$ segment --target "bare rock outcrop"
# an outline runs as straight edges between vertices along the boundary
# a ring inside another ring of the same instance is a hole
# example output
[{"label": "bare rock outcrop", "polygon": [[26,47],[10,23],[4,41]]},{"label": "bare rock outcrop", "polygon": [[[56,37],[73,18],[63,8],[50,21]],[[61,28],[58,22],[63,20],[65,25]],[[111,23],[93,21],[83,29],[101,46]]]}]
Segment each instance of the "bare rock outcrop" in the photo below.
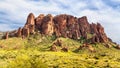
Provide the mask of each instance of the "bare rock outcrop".
[{"label": "bare rock outcrop", "polygon": [[61,50],[65,52],[68,52],[68,47],[63,47]]},{"label": "bare rock outcrop", "polygon": [[54,45],[62,47],[62,40],[58,39],[53,42]]},{"label": "bare rock outcrop", "polygon": [[45,16],[42,21],[41,26],[41,32],[42,34],[51,35],[54,33],[54,29],[53,16],[50,14],[49,14]]},{"label": "bare rock outcrop", "polygon": [[33,13],[30,13],[27,18],[26,24],[25,24],[23,28],[19,28],[15,34],[14,33],[15,36],[24,38],[29,36],[30,34],[34,34],[35,32],[35,15],[34,17]]},{"label": "bare rock outcrop", "polygon": [[79,29],[80,33],[82,36],[83,37],[86,39],[87,39],[87,33],[90,33],[90,25],[87,20],[87,18],[88,17],[84,16],[80,18],[78,18],[78,23],[80,28]]},{"label": "bare rock outcrop", "polygon": [[22,35],[22,28],[20,27],[17,31],[16,35],[17,37],[21,37]]},{"label": "bare rock outcrop", "polygon": [[30,34],[31,33],[34,33],[35,31],[35,15],[34,17],[33,13],[30,13],[27,18],[27,21],[24,27],[29,29]]},{"label": "bare rock outcrop", "polygon": [[8,39],[9,37],[9,32],[6,32],[5,37],[5,39]]},{"label": "bare rock outcrop", "polygon": [[[101,25],[100,23],[94,24],[95,23],[90,24],[88,21],[86,16],[84,16],[80,18],[75,17],[71,15],[63,14],[55,16],[53,16],[50,14],[47,15],[41,14],[37,17],[35,19],[35,15],[34,17],[33,13],[30,13],[27,18],[27,20],[25,26],[23,28],[19,28],[16,33],[15,36],[20,37],[20,36],[22,37],[26,37],[30,35],[30,34],[34,34],[36,29],[37,30],[42,34],[49,35],[50,35],[50,36],[54,34],[57,37],[64,37],[74,39],[79,39],[83,38],[84,40],[88,40],[89,38],[90,42],[90,43],[94,43],[98,42],[103,43],[107,43],[109,40],[107,36],[104,31],[104,29]],[[91,35],[92,36],[90,39],[88,35]]]},{"label": "bare rock outcrop", "polygon": [[92,45],[84,43],[83,45],[79,47],[76,51],[78,51],[84,48],[86,48],[91,52],[95,52],[95,50]]},{"label": "bare rock outcrop", "polygon": [[41,26],[44,16],[44,14],[40,14],[35,20],[35,27],[37,30],[41,30]]},{"label": "bare rock outcrop", "polygon": [[30,31],[28,27],[28,25],[27,25],[23,27],[22,31],[22,35],[23,39],[24,37],[28,37],[30,33]]},{"label": "bare rock outcrop", "polygon": [[120,49],[120,45],[117,45],[116,48],[119,49]]},{"label": "bare rock outcrop", "polygon": [[50,49],[52,51],[57,51],[57,46],[56,45],[52,45]]},{"label": "bare rock outcrop", "polygon": [[93,22],[90,26],[91,30],[91,34],[95,34],[94,35],[91,39],[91,41],[92,43],[99,42],[105,43],[108,42],[108,38],[105,33],[104,30],[104,29],[101,25],[100,23],[94,24]]}]

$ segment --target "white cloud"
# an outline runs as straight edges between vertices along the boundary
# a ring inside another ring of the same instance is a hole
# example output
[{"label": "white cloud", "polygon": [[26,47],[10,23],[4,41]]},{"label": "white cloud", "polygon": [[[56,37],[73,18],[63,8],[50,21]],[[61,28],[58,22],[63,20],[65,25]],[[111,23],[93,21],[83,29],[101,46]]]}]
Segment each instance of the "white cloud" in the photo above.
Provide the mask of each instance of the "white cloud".
[{"label": "white cloud", "polygon": [[7,24],[0,24],[0,31],[9,31],[14,29],[10,29],[12,28]]},{"label": "white cloud", "polygon": [[120,2],[120,0],[110,0],[116,2]]},{"label": "white cloud", "polygon": [[[4,0],[0,1],[0,30],[0,31],[3,30],[5,30],[3,31],[15,29],[18,27],[13,28],[13,25],[11,24],[19,24],[16,26],[20,27],[24,25],[26,21],[27,15],[31,12],[32,12],[37,16],[41,13],[47,14],[50,13],[54,15],[59,14],[64,14],[64,13],[73,15],[79,17],[83,16],[87,16],[90,23],[92,22],[97,23],[95,22],[99,22],[103,25],[108,36],[112,38],[115,42],[116,41],[120,40],[120,37],[117,36],[120,35],[120,27],[118,25],[120,21],[119,17],[120,19],[119,9],[114,9],[114,7],[109,5],[105,3],[105,0],[74,0],[41,0],[37,1],[31,0]],[[120,0],[110,0],[118,3],[120,3]],[[10,21],[3,22],[1,19],[5,20],[9,20]],[[7,24],[2,24],[5,23]]]}]

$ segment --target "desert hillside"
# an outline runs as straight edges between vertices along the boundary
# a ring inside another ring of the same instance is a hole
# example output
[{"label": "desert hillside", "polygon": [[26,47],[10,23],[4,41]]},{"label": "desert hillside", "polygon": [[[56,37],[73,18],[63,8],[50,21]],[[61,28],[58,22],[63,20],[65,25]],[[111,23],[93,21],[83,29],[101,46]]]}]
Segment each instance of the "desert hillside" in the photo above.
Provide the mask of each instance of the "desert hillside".
[{"label": "desert hillside", "polygon": [[104,31],[104,27],[99,23],[95,24],[95,23],[90,24],[88,21],[86,16],[85,16],[78,18],[71,15],[63,14],[53,16],[50,14],[47,15],[41,14],[37,17],[35,17],[33,13],[30,13],[27,18],[27,20],[24,26],[25,27],[21,27],[16,30],[3,33],[4,32],[0,32],[0,38],[1,36],[0,45],[0,68],[120,68],[120,46],[114,42],[109,38],[108,37]]}]

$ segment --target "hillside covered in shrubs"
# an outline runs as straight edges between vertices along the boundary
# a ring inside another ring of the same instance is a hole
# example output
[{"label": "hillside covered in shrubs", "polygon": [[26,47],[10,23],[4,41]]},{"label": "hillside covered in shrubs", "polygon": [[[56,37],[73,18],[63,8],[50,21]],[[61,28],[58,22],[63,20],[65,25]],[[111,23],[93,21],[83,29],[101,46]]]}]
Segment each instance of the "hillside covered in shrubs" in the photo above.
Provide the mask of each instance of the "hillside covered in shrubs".
[{"label": "hillside covered in shrubs", "polygon": [[112,41],[113,40],[109,38],[104,31],[104,29],[100,23],[94,24],[95,23],[90,24],[87,20],[87,17],[85,16],[78,18],[71,15],[63,14],[55,16],[53,16],[50,14],[47,15],[41,14],[37,17],[34,16],[31,12],[28,16],[26,23],[24,26],[25,27],[20,27],[19,29],[12,31],[4,32],[0,32],[0,68],[120,68],[120,45]]}]

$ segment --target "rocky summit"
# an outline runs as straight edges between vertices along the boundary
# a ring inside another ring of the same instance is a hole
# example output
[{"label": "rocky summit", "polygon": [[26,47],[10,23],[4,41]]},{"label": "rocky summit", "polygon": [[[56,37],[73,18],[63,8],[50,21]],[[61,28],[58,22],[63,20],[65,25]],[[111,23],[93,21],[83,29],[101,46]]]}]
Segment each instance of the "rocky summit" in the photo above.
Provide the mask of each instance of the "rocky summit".
[{"label": "rocky summit", "polygon": [[[21,37],[25,38],[26,37],[30,35],[30,34],[34,34],[36,31],[42,34],[48,35],[52,36],[50,35],[55,35],[57,37],[62,37],[74,39],[81,39],[81,38],[86,40],[89,40],[90,43],[95,43],[97,42],[104,43],[108,42],[108,38],[105,33],[104,30],[103,26],[99,23],[95,24],[95,23],[90,24],[88,21],[86,16],[85,16],[78,18],[71,15],[63,14],[58,15],[54,16],[53,16],[50,14],[47,15],[41,14],[37,17],[35,17],[33,13],[30,13],[27,18],[27,19],[26,23],[22,29],[21,26],[18,30],[14,31],[15,32],[11,34],[13,34],[12,36]],[[10,34],[8,35],[11,36]],[[85,41],[87,42],[89,41]]]}]

